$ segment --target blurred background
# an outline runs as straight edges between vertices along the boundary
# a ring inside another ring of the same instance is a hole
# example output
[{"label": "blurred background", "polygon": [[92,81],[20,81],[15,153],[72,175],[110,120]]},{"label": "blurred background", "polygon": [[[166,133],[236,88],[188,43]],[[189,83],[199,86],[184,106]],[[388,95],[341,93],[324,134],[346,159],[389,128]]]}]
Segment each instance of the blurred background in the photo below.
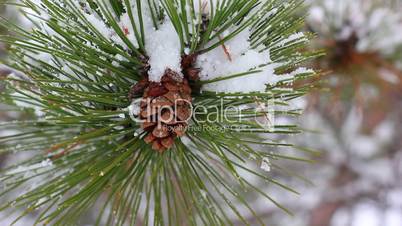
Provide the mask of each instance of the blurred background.
[{"label": "blurred background", "polygon": [[[306,110],[299,123],[307,132],[303,135],[289,138],[299,145],[322,151],[315,164],[296,164],[285,162],[281,166],[291,172],[298,172],[302,177],[279,178],[298,190],[301,195],[295,196],[267,185],[260,184],[274,197],[293,212],[295,216],[289,216],[269,203],[256,201],[254,205],[257,211],[268,225],[277,226],[402,226],[402,0],[309,0],[306,30],[317,34],[310,47],[314,49],[326,49],[327,55],[312,62],[311,66],[322,71],[322,80],[317,88],[310,95],[294,104]],[[21,23],[16,12],[0,5],[0,14]],[[0,121],[5,118],[14,119],[23,116],[2,114],[1,108],[6,107],[0,103]],[[9,219],[0,215],[0,225],[9,225]],[[0,44],[0,58],[6,57],[6,48]],[[0,165],[10,161],[10,157],[0,156]],[[29,218],[16,225],[33,225]],[[0,66],[0,78],[5,69]],[[4,34],[5,30],[0,27],[0,33]]]},{"label": "blurred background", "polygon": [[293,179],[288,182],[300,190],[301,196],[295,199],[277,192],[277,197],[294,212],[295,216],[289,218],[275,211],[267,211],[267,222],[274,222],[270,225],[286,226],[402,226],[402,11],[402,1],[372,0],[310,0],[309,5],[306,29],[317,34],[311,47],[326,49],[327,55],[315,61],[313,67],[322,69],[322,84],[319,89],[311,93],[302,104],[306,109],[299,123],[310,132],[292,139],[301,145],[321,150],[322,154],[313,165],[289,165],[292,169],[311,181],[314,185]]}]

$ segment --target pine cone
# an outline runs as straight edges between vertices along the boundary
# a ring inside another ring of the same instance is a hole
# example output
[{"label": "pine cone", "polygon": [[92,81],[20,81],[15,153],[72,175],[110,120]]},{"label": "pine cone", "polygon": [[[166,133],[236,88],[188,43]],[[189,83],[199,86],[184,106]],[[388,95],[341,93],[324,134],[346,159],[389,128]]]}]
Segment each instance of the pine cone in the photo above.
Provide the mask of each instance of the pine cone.
[{"label": "pine cone", "polygon": [[140,118],[145,121],[142,124],[142,128],[149,133],[144,139],[145,143],[152,144],[153,149],[161,153],[171,148],[174,144],[175,138],[183,136],[188,125],[187,123],[191,116],[192,111],[191,106],[191,88],[186,78],[181,78],[179,74],[169,69],[168,68],[162,78],[160,83],[153,82],[149,82],[147,78],[133,86],[131,94],[137,94],[143,91],[143,97],[141,104]]},{"label": "pine cone", "polygon": [[199,80],[199,76],[200,70],[193,66],[198,55],[194,54],[192,55],[186,55],[182,57],[181,65],[184,78],[181,77],[180,74],[170,69],[167,69],[161,79],[161,82],[150,82],[147,76],[132,87],[129,94],[129,98],[132,99],[136,96],[142,95],[142,99],[140,105],[141,110],[139,116],[144,121],[140,127],[149,133],[143,138],[145,142],[152,145],[153,149],[161,153],[173,147],[175,138],[184,136],[188,125],[188,121],[192,115],[192,89],[188,81],[195,81]]}]

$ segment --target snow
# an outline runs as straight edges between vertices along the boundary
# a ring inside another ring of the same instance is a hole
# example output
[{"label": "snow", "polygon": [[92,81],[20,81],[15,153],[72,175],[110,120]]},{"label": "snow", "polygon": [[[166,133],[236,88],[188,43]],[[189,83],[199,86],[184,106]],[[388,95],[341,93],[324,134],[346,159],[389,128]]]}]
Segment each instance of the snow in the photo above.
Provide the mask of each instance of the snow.
[{"label": "snow", "polygon": [[390,203],[393,207],[398,208],[402,208],[402,187],[398,189],[400,190],[395,190],[391,191],[386,194],[387,197],[386,198],[388,203]]},{"label": "snow", "polygon": [[50,159],[46,159],[41,162],[41,166],[44,167],[52,166],[53,164],[53,163]]},{"label": "snow", "polygon": [[[12,215],[4,213],[1,213],[0,216],[0,225],[11,225],[15,219],[19,216],[20,213],[14,214]],[[29,215],[28,216],[21,219],[16,223],[12,224],[15,226],[21,226],[34,225],[35,223],[35,218]]]},{"label": "snow", "polygon": [[394,73],[386,69],[380,69],[379,74],[379,75],[383,80],[388,82],[392,84],[398,84],[400,81],[400,79],[397,74]]},{"label": "snow", "polygon": [[371,205],[367,203],[362,203],[364,204],[361,204],[356,208],[354,216],[352,225],[355,226],[377,226],[381,225],[380,218],[379,214],[380,214],[379,210]]},{"label": "snow", "polygon": [[289,37],[282,40],[280,42],[273,46],[274,47],[282,47],[286,44],[297,41],[298,42],[303,42],[307,41],[307,38],[306,38],[304,33],[303,32],[300,32],[293,34],[289,36]]},{"label": "snow", "polygon": [[209,91],[232,93],[237,92],[265,92],[267,84],[278,81],[278,76],[274,74],[275,67],[272,63],[262,67],[260,66],[271,62],[269,51],[259,52],[256,50],[250,48],[249,38],[250,34],[250,30],[245,30],[238,35],[224,44],[230,55],[231,60],[229,59],[223,47],[219,47],[199,56],[197,60],[197,67],[201,68],[201,72],[200,79],[204,81],[231,76],[236,74],[248,72],[251,70],[261,70],[259,72],[244,76],[229,79],[204,85],[202,90]]},{"label": "snow", "polygon": [[400,210],[395,208],[395,209],[388,210],[385,214],[385,225],[390,226],[401,226],[402,224],[402,215]]},{"label": "snow", "polygon": [[140,106],[140,102],[138,100],[134,100],[129,107],[126,108],[126,109],[128,112],[130,116],[138,116],[141,110]]},{"label": "snow", "polygon": [[[45,114],[44,110],[41,106],[41,104],[31,99],[27,99],[30,97],[36,97],[36,95],[31,92],[20,90],[22,91],[18,92],[15,92],[11,94],[13,97],[13,101],[15,105],[23,109],[33,109],[36,116],[41,117],[45,116]],[[29,103],[25,101],[29,101],[31,103]],[[21,92],[25,93],[24,94],[20,93]]]},{"label": "snow", "polygon": [[159,29],[152,32],[147,36],[146,45],[145,47],[147,51],[149,58],[149,63],[151,67],[149,73],[149,77],[150,81],[159,82],[161,79],[166,69],[170,69],[176,72],[181,73],[181,52],[180,54],[181,47],[179,38],[175,29],[172,23],[167,19],[159,28]]},{"label": "snow", "polygon": [[[383,225],[390,226],[402,226],[402,217],[401,212],[397,208],[393,208],[383,211],[379,208],[375,207],[369,202],[365,202],[358,205],[352,214],[352,217],[350,210],[346,209],[342,209],[335,214],[331,226],[342,226],[346,225],[357,226],[379,226]],[[351,221],[349,220],[353,220],[352,223],[347,223]]]},{"label": "snow", "polygon": [[339,210],[335,213],[333,218],[332,221],[331,225],[334,226],[343,226],[348,225],[348,222],[350,222],[350,216],[349,211],[345,209],[340,209],[342,210]]},{"label": "snow", "polygon": [[270,159],[266,157],[265,156],[262,160],[262,162],[260,168],[265,171],[268,172],[272,171],[271,170],[271,166]]},{"label": "snow", "polygon": [[111,37],[113,36],[113,31],[105,25],[105,23],[98,17],[94,14],[83,14],[88,21],[91,25],[95,26],[96,29],[102,34],[106,37],[112,38]]},{"label": "snow", "polygon": [[34,170],[45,169],[46,169],[53,166],[53,162],[49,159],[46,159],[42,161],[42,162],[31,165],[22,166],[22,165],[7,171],[5,175],[11,175],[23,173],[28,173],[28,174],[34,171]]},{"label": "snow", "polygon": [[361,52],[377,51],[386,56],[392,55],[398,51],[395,46],[402,46],[402,23],[399,22],[402,20],[402,15],[396,8],[392,8],[384,4],[381,6],[375,5],[379,2],[375,0],[310,0],[315,4],[310,9],[310,14],[307,21],[311,28],[321,36],[337,40],[348,40],[352,35],[356,35],[359,39],[355,49]]}]

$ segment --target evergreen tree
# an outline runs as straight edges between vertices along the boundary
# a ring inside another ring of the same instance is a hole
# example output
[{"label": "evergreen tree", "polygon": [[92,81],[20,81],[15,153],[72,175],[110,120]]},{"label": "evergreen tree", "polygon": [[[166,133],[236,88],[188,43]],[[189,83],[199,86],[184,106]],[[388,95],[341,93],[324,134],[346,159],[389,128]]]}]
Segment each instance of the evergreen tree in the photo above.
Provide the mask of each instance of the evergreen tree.
[{"label": "evergreen tree", "polygon": [[[0,22],[13,36],[1,36],[2,42],[9,45],[10,57],[6,64],[15,71],[2,81],[7,86],[0,98],[5,103],[15,106],[13,111],[30,111],[35,114],[29,119],[1,123],[0,128],[10,133],[0,136],[1,153],[27,156],[26,160],[18,162],[1,172],[2,196],[8,201],[0,206],[1,211],[24,210],[19,219],[35,211],[39,212],[36,224],[75,225],[88,209],[96,208],[97,220],[93,225],[232,225],[233,217],[248,225],[266,225],[267,222],[252,223],[243,216],[251,214],[259,219],[246,197],[246,193],[256,193],[285,211],[290,212],[254,184],[254,179],[260,179],[293,193],[298,193],[266,172],[290,173],[280,167],[278,160],[310,161],[302,157],[286,155],[286,150],[291,149],[310,154],[316,152],[283,142],[283,137],[303,131],[295,125],[275,123],[272,119],[293,117],[300,114],[300,109],[294,109],[290,102],[304,95],[312,87],[311,80],[317,73],[300,66],[320,53],[304,51],[311,35],[298,32],[303,25],[303,18],[297,17],[304,2],[297,0],[149,0],[145,1],[135,0],[22,0],[14,5],[22,10],[26,18],[32,22],[32,30],[27,30],[4,18]],[[274,147],[283,147],[283,151],[271,152]]]}]

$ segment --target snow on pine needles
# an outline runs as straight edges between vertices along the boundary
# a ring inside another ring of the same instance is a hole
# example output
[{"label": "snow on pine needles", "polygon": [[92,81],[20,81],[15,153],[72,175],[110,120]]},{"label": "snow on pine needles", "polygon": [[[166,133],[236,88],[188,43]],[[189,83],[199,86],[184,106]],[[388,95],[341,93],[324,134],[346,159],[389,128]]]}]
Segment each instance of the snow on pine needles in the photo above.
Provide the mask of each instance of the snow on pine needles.
[{"label": "snow on pine needles", "polygon": [[402,46],[402,15],[397,7],[392,7],[393,0],[384,0],[380,6],[377,0],[310,0],[314,5],[310,8],[310,12],[307,21],[310,27],[322,37],[330,39],[334,38],[339,41],[349,40],[354,35],[358,40],[356,46],[356,50],[360,52],[379,52],[386,56],[392,55],[398,50],[397,46]]}]

